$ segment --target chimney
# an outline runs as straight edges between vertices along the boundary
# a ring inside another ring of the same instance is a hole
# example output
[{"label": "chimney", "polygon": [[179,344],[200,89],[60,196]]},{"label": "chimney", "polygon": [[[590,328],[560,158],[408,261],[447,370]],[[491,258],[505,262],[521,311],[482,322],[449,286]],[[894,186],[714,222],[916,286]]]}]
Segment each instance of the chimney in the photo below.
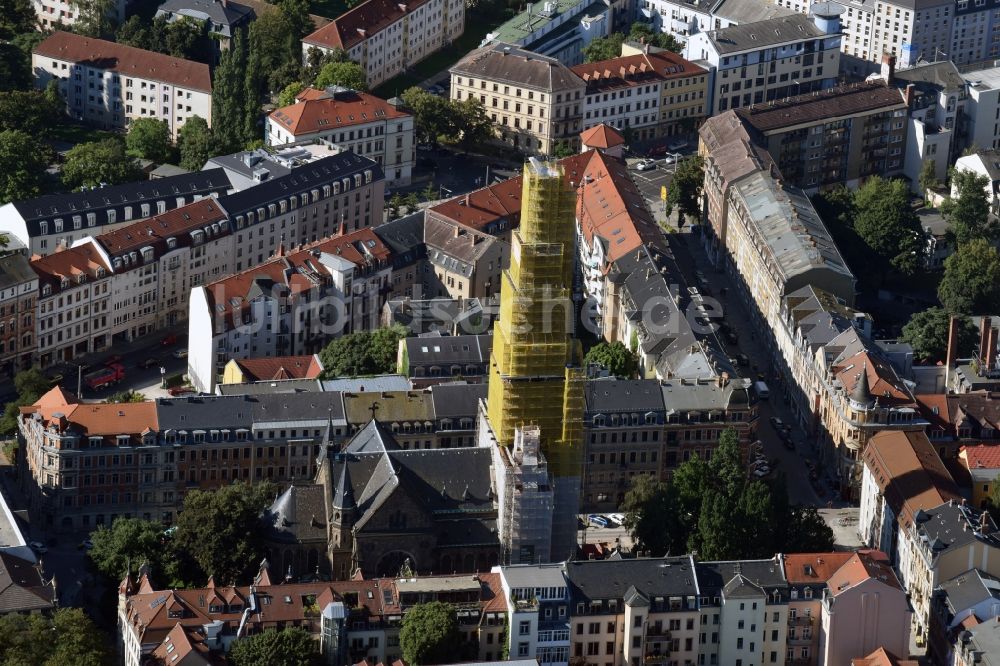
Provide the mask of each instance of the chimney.
[{"label": "chimney", "polygon": [[987,333],[987,343],[983,359],[981,359],[985,370],[987,372],[993,369],[994,363],[994,359],[996,358],[997,350],[998,329],[991,326],[990,327]]},{"label": "chimney", "polygon": [[914,92],[915,88],[914,84],[911,83],[906,85],[904,96],[904,101],[909,109],[912,105]]},{"label": "chimney", "polygon": [[980,532],[984,534],[987,532],[989,521],[989,515],[988,511],[983,510],[980,515]]},{"label": "chimney", "polygon": [[885,80],[887,84],[891,84],[894,77],[896,61],[895,56],[887,53],[882,55],[881,70],[881,77]]},{"label": "chimney", "polygon": [[949,372],[956,360],[957,356],[959,321],[958,317],[952,316],[949,321],[947,349],[946,356],[946,366]]}]

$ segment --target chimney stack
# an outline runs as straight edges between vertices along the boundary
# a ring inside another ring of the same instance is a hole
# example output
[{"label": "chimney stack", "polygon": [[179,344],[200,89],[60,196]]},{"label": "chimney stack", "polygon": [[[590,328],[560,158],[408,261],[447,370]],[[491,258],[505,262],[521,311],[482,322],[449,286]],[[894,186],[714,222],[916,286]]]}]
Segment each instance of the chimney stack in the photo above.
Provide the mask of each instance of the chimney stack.
[{"label": "chimney stack", "polygon": [[984,367],[987,372],[993,369],[997,352],[997,347],[998,329],[991,325],[987,333],[987,343],[983,359],[982,360]]},{"label": "chimney stack", "polygon": [[887,84],[891,84],[894,77],[896,61],[895,55],[890,54],[883,54],[881,65],[881,75]]},{"label": "chimney stack", "polygon": [[954,364],[957,356],[958,338],[959,320],[956,316],[952,316],[949,321],[947,349],[946,356],[946,388],[949,382],[950,371]]},{"label": "chimney stack", "polygon": [[915,88],[914,84],[911,83],[906,85],[904,96],[904,101],[908,108],[912,108],[913,99]]}]

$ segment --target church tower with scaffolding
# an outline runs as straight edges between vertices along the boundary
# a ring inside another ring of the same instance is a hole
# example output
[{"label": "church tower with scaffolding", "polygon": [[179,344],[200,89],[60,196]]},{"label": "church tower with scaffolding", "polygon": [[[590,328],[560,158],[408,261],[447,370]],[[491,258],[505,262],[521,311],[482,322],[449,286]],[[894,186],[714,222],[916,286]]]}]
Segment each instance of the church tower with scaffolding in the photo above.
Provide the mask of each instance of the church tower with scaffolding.
[{"label": "church tower with scaffolding", "polygon": [[[535,508],[539,514],[551,513],[550,543],[534,548],[534,559],[562,560],[576,553],[576,524],[581,484],[584,373],[581,346],[574,334],[576,317],[572,296],[575,261],[575,191],[558,165],[533,158],[524,168],[520,227],[513,232],[510,265],[501,278],[500,315],[494,326],[487,401],[480,422],[480,444],[497,448],[495,473],[498,477],[498,497],[501,501],[501,532],[516,533],[518,513],[527,518]],[[540,456],[513,454],[525,438],[522,429],[531,429],[527,439],[540,449]],[[507,561],[533,559],[527,549],[523,557],[516,552],[516,534],[508,542],[512,548]],[[529,494],[517,480],[524,475],[534,477]],[[539,482],[538,471],[547,467],[548,485]],[[531,460],[532,470],[522,468]]]}]

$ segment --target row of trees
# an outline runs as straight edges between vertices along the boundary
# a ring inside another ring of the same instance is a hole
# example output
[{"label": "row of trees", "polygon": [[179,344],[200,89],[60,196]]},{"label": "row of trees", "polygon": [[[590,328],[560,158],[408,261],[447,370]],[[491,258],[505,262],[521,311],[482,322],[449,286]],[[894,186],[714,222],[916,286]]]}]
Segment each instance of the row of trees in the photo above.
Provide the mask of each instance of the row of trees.
[{"label": "row of trees", "polygon": [[118,517],[110,527],[100,526],[91,536],[93,546],[89,554],[97,569],[112,581],[120,580],[130,566],[134,568],[145,562],[160,583],[176,587],[203,585],[210,575],[221,583],[249,580],[265,552],[257,522],[261,512],[273,501],[278,487],[268,481],[253,483],[237,482],[214,491],[193,490],[186,495],[172,533],[167,537],[161,524],[136,518]]},{"label": "row of trees", "polygon": [[649,474],[636,477],[624,500],[625,525],[635,540],[637,547],[655,556],[696,551],[701,559],[716,560],[770,557],[775,552],[826,552],[833,548],[833,533],[814,508],[789,505],[783,478],[775,481],[750,480],[741,459],[737,432],[731,428],[723,433],[710,460],[706,461],[696,456],[682,464],[675,472],[670,483],[660,482]]},{"label": "row of trees", "polygon": [[622,46],[625,41],[638,42],[680,53],[684,47],[671,34],[653,30],[648,24],[641,22],[633,23],[627,36],[623,33],[614,33],[608,37],[594,39],[583,48],[584,62],[594,62],[616,58],[620,56]]},{"label": "row of trees", "polygon": [[215,46],[209,32],[208,22],[185,17],[172,21],[165,15],[155,16],[151,22],[136,14],[130,17],[117,28],[114,41],[125,45],[166,54],[175,57],[211,64],[214,58]]}]

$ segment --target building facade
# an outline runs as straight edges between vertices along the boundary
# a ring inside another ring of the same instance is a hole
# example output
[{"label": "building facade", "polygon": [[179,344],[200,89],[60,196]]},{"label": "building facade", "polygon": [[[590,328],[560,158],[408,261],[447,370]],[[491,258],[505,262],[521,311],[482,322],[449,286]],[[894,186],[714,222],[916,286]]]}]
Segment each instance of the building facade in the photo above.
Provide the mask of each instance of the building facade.
[{"label": "building facade", "polygon": [[36,86],[44,89],[51,80],[57,81],[69,115],[79,121],[104,129],[125,129],[134,118],[151,118],[166,122],[174,141],[182,125],[193,116],[201,116],[211,127],[212,119],[212,88],[208,65],[58,30],[33,49],[32,62]]},{"label": "building facade", "polygon": [[38,344],[36,318],[36,310],[39,288],[39,276],[32,268],[30,261],[20,252],[11,252],[0,257],[0,374],[12,378],[17,372],[31,367]]}]

